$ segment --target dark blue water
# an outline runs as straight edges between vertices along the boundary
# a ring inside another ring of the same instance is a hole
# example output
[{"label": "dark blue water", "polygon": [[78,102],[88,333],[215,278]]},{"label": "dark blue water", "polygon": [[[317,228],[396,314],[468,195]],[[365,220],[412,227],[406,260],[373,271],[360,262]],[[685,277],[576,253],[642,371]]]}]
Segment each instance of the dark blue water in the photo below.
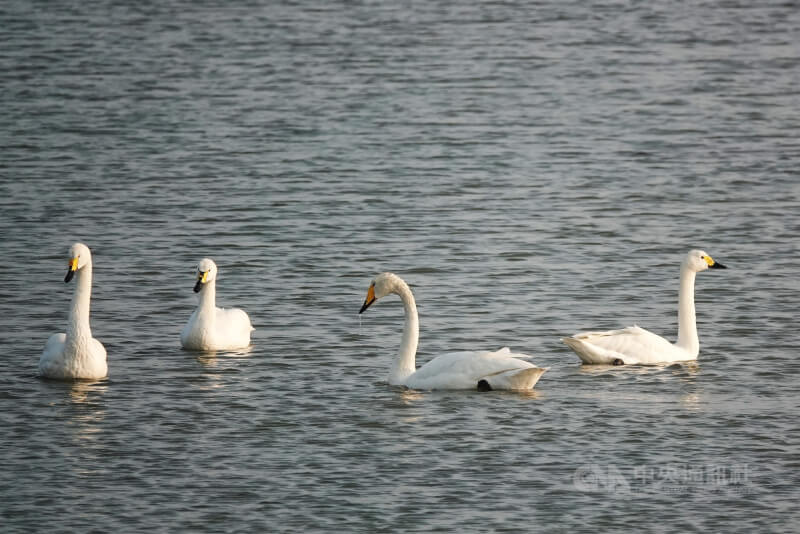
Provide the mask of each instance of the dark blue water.
[{"label": "dark blue water", "polygon": [[[799,10],[789,3],[412,2],[396,5],[364,3],[216,4],[170,2],[164,5],[11,1],[0,6],[0,145],[0,221],[4,258],[0,286],[0,427],[0,531],[11,532],[445,531],[450,532],[797,531],[800,436],[796,348],[800,219]],[[359,320],[357,314],[372,276],[388,269],[410,282],[420,308],[421,336],[418,365],[447,350],[514,348],[549,369],[531,394],[405,391],[384,383],[403,326],[399,301],[387,298]],[[585,368],[558,338],[583,330],[638,325],[675,339],[678,265],[689,248],[702,248],[730,269],[698,275],[696,293],[701,353],[697,363],[649,368]],[[93,249],[92,329],[109,353],[109,378],[95,383],[53,383],[36,377],[37,361],[48,335],[64,330],[72,286],[62,283],[69,245],[80,239]],[[196,262],[207,255],[218,263],[217,305],[245,308],[256,328],[249,351],[197,355],[180,350],[179,335],[195,304],[192,289]]]}]

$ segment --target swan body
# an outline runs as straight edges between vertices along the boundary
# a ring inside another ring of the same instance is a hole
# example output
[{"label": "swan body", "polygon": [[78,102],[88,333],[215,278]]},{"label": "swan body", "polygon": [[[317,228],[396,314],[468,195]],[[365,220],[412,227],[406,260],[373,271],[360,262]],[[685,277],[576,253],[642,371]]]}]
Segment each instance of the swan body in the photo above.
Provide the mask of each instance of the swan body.
[{"label": "swan body", "polygon": [[414,366],[419,333],[418,316],[414,297],[408,285],[399,277],[391,273],[382,273],[374,279],[368,290],[366,299],[359,313],[363,312],[378,299],[391,293],[399,295],[404,305],[405,320],[400,350],[392,365],[388,379],[390,385],[401,385],[414,389],[431,390],[442,389],[521,390],[532,389],[546,369],[538,367],[523,359],[530,356],[512,353],[507,347],[496,351],[470,351],[449,353],[438,356],[418,369]]},{"label": "swan body", "polygon": [[244,348],[250,345],[250,334],[254,329],[246,312],[240,309],[234,308],[229,309],[217,308],[215,304],[215,283],[217,276],[217,266],[211,259],[205,258],[199,262],[197,269],[197,281],[193,290],[199,294],[199,302],[198,306],[190,317],[181,334],[181,342],[184,349],[205,351],[218,350],[231,350]]},{"label": "swan body", "polygon": [[107,376],[107,353],[101,342],[92,337],[89,317],[92,277],[92,262],[90,249],[82,243],[74,243],[69,252],[69,268],[64,282],[68,282],[75,276],[76,283],[69,314],[66,333],[54,333],[47,341],[40,358],[38,367],[40,376],[57,379],[99,379]]},{"label": "swan body", "polygon": [[649,365],[697,360],[699,352],[699,341],[697,332],[694,299],[694,285],[696,273],[712,268],[726,269],[725,266],[715,261],[702,250],[691,250],[681,264],[678,316],[679,329],[676,343],[672,343],[662,337],[637,326],[616,330],[582,333],[562,339],[580,358],[584,364],[638,364]]}]

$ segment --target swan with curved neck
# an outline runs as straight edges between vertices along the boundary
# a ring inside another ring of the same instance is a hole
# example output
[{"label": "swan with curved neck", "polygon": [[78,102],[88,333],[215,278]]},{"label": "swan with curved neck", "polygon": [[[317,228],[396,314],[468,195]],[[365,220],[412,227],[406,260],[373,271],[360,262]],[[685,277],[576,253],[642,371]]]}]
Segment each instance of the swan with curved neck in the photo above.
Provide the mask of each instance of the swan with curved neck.
[{"label": "swan with curved neck", "polygon": [[70,247],[68,270],[64,280],[66,284],[75,278],[75,288],[70,308],[66,333],[53,334],[48,340],[39,361],[39,374],[45,378],[66,379],[98,379],[107,376],[107,357],[105,348],[98,340],[92,337],[89,316],[92,279],[92,261],[90,249],[83,243],[75,243]]},{"label": "swan with curved neck", "polygon": [[538,367],[522,359],[530,357],[523,354],[512,354],[508,348],[493,352],[461,352],[449,353],[438,356],[416,370],[415,359],[419,337],[419,321],[414,297],[408,285],[399,277],[391,273],[382,273],[375,278],[369,287],[365,301],[359,313],[363,312],[379,299],[393,293],[399,296],[404,306],[405,316],[401,345],[398,354],[392,364],[388,378],[389,384],[405,386],[414,389],[432,390],[437,389],[521,390],[532,389],[546,369]]},{"label": "swan with curved neck", "polygon": [[708,269],[725,269],[726,267],[713,259],[702,250],[690,250],[681,264],[678,312],[678,338],[674,344],[659,336],[637,326],[628,327],[624,329],[600,332],[586,332],[562,339],[580,358],[584,364],[642,364],[646,365],[696,360],[699,353],[699,341],[696,323],[694,296],[694,286],[696,274]]},{"label": "swan with curved neck", "polygon": [[198,306],[189,319],[181,334],[181,342],[184,349],[205,351],[218,350],[231,350],[244,348],[250,345],[250,334],[254,329],[246,312],[240,309],[234,308],[229,309],[217,308],[215,304],[215,284],[218,272],[216,264],[210,258],[204,258],[198,264],[194,292],[198,293],[199,301]]}]

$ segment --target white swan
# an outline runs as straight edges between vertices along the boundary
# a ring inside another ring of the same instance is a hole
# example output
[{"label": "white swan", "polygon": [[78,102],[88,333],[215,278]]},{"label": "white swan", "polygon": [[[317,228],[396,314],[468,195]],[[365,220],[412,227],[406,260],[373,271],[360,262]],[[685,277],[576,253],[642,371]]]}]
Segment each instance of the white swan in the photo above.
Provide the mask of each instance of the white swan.
[{"label": "white swan", "polygon": [[646,365],[696,360],[699,352],[699,341],[697,332],[694,299],[694,285],[696,273],[711,268],[725,269],[725,266],[715,261],[702,250],[691,250],[681,264],[678,315],[678,338],[675,345],[659,336],[637,326],[617,330],[598,332],[584,332],[561,340],[575,351],[584,364],[642,364]]},{"label": "white swan", "polygon": [[231,350],[244,348],[250,345],[250,334],[254,329],[246,312],[237,308],[225,309],[215,307],[215,283],[217,275],[217,266],[211,259],[205,258],[199,262],[197,269],[197,281],[194,287],[194,292],[199,293],[199,303],[181,333],[181,342],[184,349],[205,351],[218,350]]},{"label": "white swan", "polygon": [[359,313],[363,312],[378,299],[391,293],[399,294],[405,309],[405,320],[400,350],[392,365],[388,380],[391,385],[402,385],[414,389],[432,390],[437,389],[478,389],[484,391],[493,389],[514,390],[532,389],[545,370],[519,358],[528,358],[523,354],[512,354],[507,347],[495,352],[459,352],[440,355],[419,368],[414,367],[419,334],[418,316],[414,298],[408,285],[399,277],[391,273],[382,273],[375,278],[369,287],[365,301]]},{"label": "white swan", "polygon": [[92,277],[92,260],[89,248],[81,243],[74,243],[70,249],[68,271],[64,281],[68,282],[75,276],[76,285],[71,304],[66,333],[53,334],[48,340],[39,361],[39,375],[47,378],[66,379],[99,379],[107,376],[107,357],[105,348],[98,340],[92,337],[89,318]]}]

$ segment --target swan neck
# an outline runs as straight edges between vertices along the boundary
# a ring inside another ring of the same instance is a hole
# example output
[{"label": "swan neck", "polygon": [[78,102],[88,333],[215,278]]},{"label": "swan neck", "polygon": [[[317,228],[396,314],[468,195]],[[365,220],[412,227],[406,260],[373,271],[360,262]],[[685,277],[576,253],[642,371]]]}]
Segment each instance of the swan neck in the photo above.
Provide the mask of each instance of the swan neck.
[{"label": "swan neck", "polygon": [[89,320],[91,295],[92,273],[92,266],[89,262],[75,273],[75,288],[72,299],[68,318],[67,335],[67,339],[91,339],[90,318]]},{"label": "swan neck", "polygon": [[688,351],[696,357],[699,352],[699,341],[696,324],[696,318],[694,296],[694,288],[696,273],[686,266],[682,266],[681,270],[679,296],[678,311],[678,336],[677,345]]},{"label": "swan neck", "polygon": [[416,371],[415,364],[415,357],[418,345],[419,331],[418,315],[414,297],[409,287],[404,282],[396,292],[400,297],[404,306],[404,325],[401,345],[397,356],[392,366],[389,377],[389,383],[393,385],[400,385],[404,384],[405,380]]},{"label": "swan neck", "polygon": [[200,314],[208,314],[212,319],[215,315],[215,279],[202,286],[201,291],[198,293],[199,303],[198,309]]}]

